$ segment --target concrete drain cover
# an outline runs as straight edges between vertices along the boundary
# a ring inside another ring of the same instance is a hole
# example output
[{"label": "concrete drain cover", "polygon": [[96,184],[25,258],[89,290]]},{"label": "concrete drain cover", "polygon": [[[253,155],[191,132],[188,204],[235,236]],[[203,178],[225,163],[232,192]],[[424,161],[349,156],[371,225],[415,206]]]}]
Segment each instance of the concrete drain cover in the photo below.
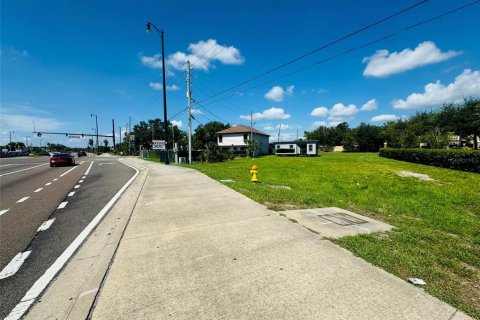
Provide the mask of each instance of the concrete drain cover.
[{"label": "concrete drain cover", "polygon": [[357,224],[367,223],[368,221],[358,218],[342,212],[335,212],[335,213],[319,215],[318,216],[322,218],[332,222],[339,225],[345,226]]}]

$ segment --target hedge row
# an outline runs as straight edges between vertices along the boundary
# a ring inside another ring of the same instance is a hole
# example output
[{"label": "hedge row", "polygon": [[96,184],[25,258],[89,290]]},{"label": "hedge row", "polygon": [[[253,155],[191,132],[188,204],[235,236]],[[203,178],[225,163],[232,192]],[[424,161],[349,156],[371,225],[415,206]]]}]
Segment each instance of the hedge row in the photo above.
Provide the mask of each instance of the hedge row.
[{"label": "hedge row", "polygon": [[480,150],[437,149],[405,149],[381,148],[379,154],[380,156],[397,160],[423,164],[458,170],[474,172],[480,173]]}]

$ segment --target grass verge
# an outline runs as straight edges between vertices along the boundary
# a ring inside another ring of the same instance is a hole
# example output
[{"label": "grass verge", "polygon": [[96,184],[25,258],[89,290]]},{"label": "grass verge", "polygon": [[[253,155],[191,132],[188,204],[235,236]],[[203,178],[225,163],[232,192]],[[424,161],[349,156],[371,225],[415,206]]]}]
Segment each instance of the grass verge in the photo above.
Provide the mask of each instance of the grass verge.
[{"label": "grass verge", "polygon": [[[256,159],[243,159],[219,163],[202,163],[189,166],[198,170],[217,180],[234,180],[224,184],[273,210],[282,210],[333,206],[342,208],[380,220],[395,226],[395,230],[387,234],[373,234],[345,237],[334,242],[366,260],[404,279],[412,276],[424,279],[427,283],[424,290],[480,320],[480,175],[381,158],[376,154],[354,153],[323,153],[321,157],[310,158],[269,156]],[[401,177],[396,174],[400,171],[409,171],[428,175],[436,181],[425,181],[410,177]],[[254,163],[259,167],[258,179],[261,183],[255,184],[250,182],[249,170]]]}]

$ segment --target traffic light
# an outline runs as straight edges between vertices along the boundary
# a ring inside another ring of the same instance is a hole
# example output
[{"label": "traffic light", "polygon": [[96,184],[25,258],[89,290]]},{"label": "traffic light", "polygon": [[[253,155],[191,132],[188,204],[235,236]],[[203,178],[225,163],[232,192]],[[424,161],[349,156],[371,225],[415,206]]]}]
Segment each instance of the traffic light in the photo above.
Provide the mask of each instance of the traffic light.
[{"label": "traffic light", "polygon": [[43,135],[41,133],[37,133],[37,137],[41,137]]}]

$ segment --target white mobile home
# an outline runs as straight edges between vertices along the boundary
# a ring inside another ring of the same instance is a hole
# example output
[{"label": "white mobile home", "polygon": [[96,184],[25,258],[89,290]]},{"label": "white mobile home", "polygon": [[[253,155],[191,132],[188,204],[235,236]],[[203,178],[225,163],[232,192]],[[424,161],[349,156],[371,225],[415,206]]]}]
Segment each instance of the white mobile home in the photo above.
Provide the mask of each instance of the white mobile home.
[{"label": "white mobile home", "polygon": [[281,156],[317,156],[318,152],[318,140],[297,140],[299,141],[283,142],[275,142],[275,154]]}]

